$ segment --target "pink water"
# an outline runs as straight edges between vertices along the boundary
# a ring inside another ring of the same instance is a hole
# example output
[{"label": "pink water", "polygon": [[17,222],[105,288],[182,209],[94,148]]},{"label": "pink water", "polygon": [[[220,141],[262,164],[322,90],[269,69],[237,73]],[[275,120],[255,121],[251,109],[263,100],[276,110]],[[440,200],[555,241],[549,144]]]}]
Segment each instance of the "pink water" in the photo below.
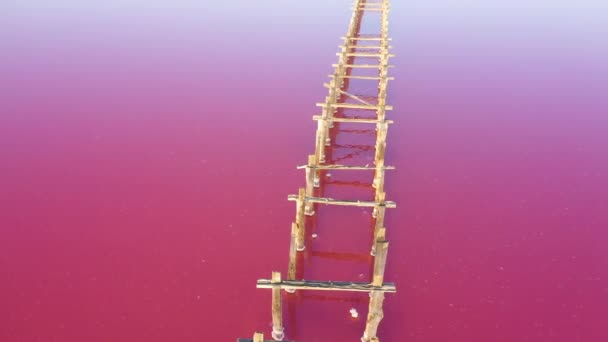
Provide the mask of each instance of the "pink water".
[{"label": "pink water", "polygon": [[[296,209],[285,197],[304,184],[304,173],[295,169],[313,151],[315,125],[311,118],[327,91],[322,86],[348,23],[351,1],[234,1],[230,2],[110,0],[98,3],[28,0],[0,5],[0,341],[222,341],[251,336],[255,329],[270,333],[270,292],[254,288],[256,278],[268,278],[272,270],[286,271],[290,224]],[[393,1],[391,29],[396,60],[388,101],[397,108],[388,117],[396,122],[389,130],[387,163],[398,168],[387,176],[387,194],[399,207],[388,212],[386,225],[391,245],[386,280],[397,283],[398,294],[388,295],[379,335],[382,341],[567,341],[600,342],[608,340],[608,147],[607,3],[599,1],[433,1]],[[355,208],[320,207],[310,230],[320,237],[310,240],[300,266],[306,279],[347,280],[367,279],[371,270],[369,213]],[[358,340],[362,333],[367,302],[365,295],[300,292],[284,299],[287,338],[303,342]],[[359,151],[373,147],[373,131],[343,124],[336,136],[335,161],[356,164]],[[369,177],[335,172],[326,182],[325,195],[343,198],[371,196]],[[357,308],[361,318],[352,320],[347,310]]]}]

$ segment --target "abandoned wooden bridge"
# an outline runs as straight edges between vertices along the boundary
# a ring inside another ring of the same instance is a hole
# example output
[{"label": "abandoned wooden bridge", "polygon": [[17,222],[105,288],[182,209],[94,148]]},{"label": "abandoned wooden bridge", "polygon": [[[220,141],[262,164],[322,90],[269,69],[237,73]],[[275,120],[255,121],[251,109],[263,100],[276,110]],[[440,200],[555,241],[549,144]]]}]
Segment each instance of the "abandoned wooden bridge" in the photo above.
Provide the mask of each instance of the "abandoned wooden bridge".
[{"label": "abandoned wooden bridge", "polygon": [[[257,288],[272,289],[272,336],[274,340],[283,340],[285,336],[283,321],[282,298],[281,289],[291,294],[297,290],[312,290],[370,292],[369,309],[362,342],[378,341],[377,330],[383,315],[384,292],[397,292],[394,283],[383,282],[388,249],[384,221],[386,208],[396,208],[395,202],[387,201],[384,189],[385,171],[395,169],[385,165],[386,142],[388,128],[392,121],[386,119],[386,111],[393,110],[392,106],[386,104],[388,82],[393,78],[388,77],[389,59],[394,56],[389,53],[388,21],[389,7],[389,0],[370,2],[363,0],[355,0],[353,13],[339,56],[338,63],[333,65],[335,70],[328,83],[323,85],[330,91],[324,102],[316,105],[321,108],[321,115],[313,116],[317,123],[315,154],[309,156],[307,164],[297,167],[306,171],[306,187],[299,189],[298,194],[288,196],[288,200],[296,202],[296,214],[295,221],[291,226],[291,242],[287,278],[283,280],[280,272],[272,272],[271,279],[258,280]],[[370,245],[371,253],[374,257],[373,274],[371,282],[354,282],[308,281],[296,279],[296,270],[298,251],[305,251],[306,216],[315,215],[315,205],[332,205],[366,207],[373,208],[374,224],[374,238]],[[376,124],[376,140],[373,166],[362,166],[330,165],[326,164],[326,150],[332,146],[331,131],[335,123],[343,123]],[[330,170],[374,172],[372,185],[375,190],[375,197],[373,201],[345,200],[317,197],[314,190],[322,185],[322,173]],[[372,96],[353,95],[349,90],[350,80],[357,79],[378,83],[377,93]],[[377,33],[369,34],[360,33],[363,15],[379,15],[380,23]],[[344,115],[346,110],[374,111],[376,115],[372,118],[348,117]],[[263,333],[256,332],[252,339],[238,339],[237,342],[264,342]],[[377,71],[372,75],[361,75],[354,72],[359,69]],[[362,59],[368,62],[357,63]]]}]

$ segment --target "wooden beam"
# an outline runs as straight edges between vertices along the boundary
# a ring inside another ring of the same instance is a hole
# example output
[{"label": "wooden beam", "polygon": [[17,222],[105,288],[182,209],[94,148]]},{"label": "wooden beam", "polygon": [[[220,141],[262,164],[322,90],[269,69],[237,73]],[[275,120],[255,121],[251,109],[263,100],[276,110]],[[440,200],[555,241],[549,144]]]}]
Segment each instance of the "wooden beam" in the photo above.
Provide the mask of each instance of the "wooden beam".
[{"label": "wooden beam", "polygon": [[380,12],[389,11],[389,9],[387,8],[359,8],[355,10],[362,11],[375,11]]},{"label": "wooden beam", "polygon": [[[372,110],[377,110],[381,108],[381,107],[373,105],[361,105],[346,103],[335,103],[331,104],[323,103],[317,103],[316,106],[321,107],[341,108],[350,109]],[[392,110],[393,106],[386,105],[384,109],[387,110]]]},{"label": "wooden beam", "polygon": [[[361,207],[390,208],[396,208],[396,203],[392,201],[386,201],[381,203],[377,202],[370,201],[350,200],[337,200],[330,198],[306,197],[304,201],[310,201],[314,203],[324,204],[329,205],[352,206]],[[299,195],[289,195],[288,198],[289,201],[299,201]]]},{"label": "wooden beam", "polygon": [[369,106],[373,106],[373,104],[364,100],[357,96],[342,90],[341,89],[332,87],[330,84],[324,83],[323,82],[323,86],[329,89],[332,89],[351,98],[364,104]]},{"label": "wooden beam", "polygon": [[313,116],[313,120],[318,121],[331,121],[335,122],[354,123],[363,123],[376,124],[381,123],[392,124],[395,122],[391,120],[389,120],[380,121],[376,119],[372,119],[350,118],[335,118],[337,117],[329,118],[324,118],[321,116]]},{"label": "wooden beam", "polygon": [[352,49],[392,49],[395,47],[391,46],[376,46],[372,45],[368,46],[364,45],[347,45],[343,46],[337,46],[341,48]]},{"label": "wooden beam", "polygon": [[[284,336],[284,331],[282,315],[282,300],[280,288],[274,287],[272,289],[272,316],[273,320],[272,335],[273,339],[279,341],[283,340]],[[282,284],[280,272],[272,272],[272,279],[270,280],[271,284]]]},{"label": "wooden beam", "polygon": [[[383,77],[375,76],[365,76],[349,75],[345,75],[343,76],[339,76],[340,78],[349,79],[371,80],[381,80],[385,79]],[[386,80],[395,80],[395,77],[386,77]],[[333,78],[337,77],[334,75],[328,75],[328,77]]]},{"label": "wooden beam", "polygon": [[257,280],[257,288],[268,289],[280,288],[281,289],[308,290],[338,291],[357,292],[382,292],[396,293],[396,288],[394,283],[386,283],[379,287],[374,286],[369,283],[341,282],[325,281],[309,281],[301,280],[293,281],[285,280],[280,283],[274,283],[270,280],[264,279]]},{"label": "wooden beam", "polygon": [[[344,54],[348,57],[395,57],[395,55],[394,54],[374,53],[368,53],[356,52],[348,53],[348,52]],[[337,53],[338,56],[342,55],[341,53]]]},{"label": "wooden beam", "polygon": [[341,37],[341,39],[346,40],[365,41],[391,41],[392,39],[393,38],[375,37]]},{"label": "wooden beam", "polygon": [[[334,164],[335,165],[314,165],[310,164],[308,165],[302,165],[297,167],[297,169],[310,169],[333,170],[376,170],[377,168],[373,166],[350,166]],[[383,168],[386,170],[393,170],[396,168],[393,166],[384,166]],[[308,196],[311,197],[313,196]]]},{"label": "wooden beam", "polygon": [[[381,65],[377,65],[363,64],[343,64],[340,66],[348,68],[368,68],[377,69],[385,66]],[[340,65],[336,64],[332,64],[332,67],[336,68]],[[394,65],[389,65],[385,67],[391,68],[394,68]]]}]

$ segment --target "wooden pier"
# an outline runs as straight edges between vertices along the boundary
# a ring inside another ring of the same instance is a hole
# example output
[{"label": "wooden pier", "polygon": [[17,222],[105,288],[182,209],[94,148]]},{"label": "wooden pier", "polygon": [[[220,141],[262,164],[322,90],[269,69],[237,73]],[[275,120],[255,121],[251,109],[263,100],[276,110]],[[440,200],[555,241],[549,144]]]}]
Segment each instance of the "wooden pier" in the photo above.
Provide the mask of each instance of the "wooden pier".
[{"label": "wooden pier", "polygon": [[[385,185],[385,172],[396,168],[385,165],[388,126],[394,122],[386,119],[386,112],[394,109],[386,103],[388,82],[395,78],[388,76],[389,61],[394,55],[390,53],[388,29],[389,0],[356,0],[347,33],[338,53],[338,63],[333,65],[335,71],[324,85],[328,90],[328,95],[323,102],[316,104],[321,110],[320,114],[312,117],[317,123],[314,154],[309,155],[306,164],[297,168],[305,171],[306,184],[295,195],[289,195],[287,199],[296,203],[296,212],[295,219],[291,226],[291,238],[287,278],[283,280],[280,272],[272,272],[271,279],[261,279],[257,281],[257,288],[271,290],[272,335],[273,340],[284,340],[287,334],[283,325],[282,290],[291,293],[298,291],[335,291],[368,292],[370,299],[366,323],[361,340],[365,342],[379,342],[377,334],[378,327],[383,317],[383,305],[385,294],[397,292],[395,284],[384,281],[389,243],[386,238],[386,229],[384,225],[386,209],[396,208],[396,202],[386,200]],[[318,206],[348,206],[373,208],[374,226],[374,236],[370,244],[370,254],[374,256],[372,279],[366,282],[315,281],[296,279],[298,254],[306,249],[306,216],[313,216]],[[326,150],[332,147],[331,132],[335,123],[374,124],[376,129],[376,139],[373,165],[343,165],[326,163]],[[372,186],[375,191],[374,200],[338,199],[315,196],[315,188],[322,186],[321,173],[329,170],[346,171],[373,172]],[[349,80],[360,80],[378,83],[377,94],[374,101],[349,92]],[[377,34],[360,34],[361,21],[364,15],[379,15],[381,24]],[[346,110],[356,110],[376,113],[374,118],[345,117],[341,115]],[[263,333],[256,332],[252,339],[237,339],[237,342],[264,342]],[[355,69],[377,69],[377,75],[353,75]],[[362,59],[366,62],[358,63]]]}]

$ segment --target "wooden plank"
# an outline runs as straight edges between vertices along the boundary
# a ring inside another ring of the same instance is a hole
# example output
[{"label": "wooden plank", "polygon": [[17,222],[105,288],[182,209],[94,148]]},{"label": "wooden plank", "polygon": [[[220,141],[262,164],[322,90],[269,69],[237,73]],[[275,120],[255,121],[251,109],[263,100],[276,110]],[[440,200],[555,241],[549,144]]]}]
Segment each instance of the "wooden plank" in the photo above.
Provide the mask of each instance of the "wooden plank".
[{"label": "wooden plank", "polygon": [[341,48],[352,49],[392,49],[395,47],[391,46],[378,46],[372,45],[368,46],[364,45],[347,45],[343,46],[337,46]]},{"label": "wooden plank", "polygon": [[[350,109],[372,110],[377,110],[381,108],[381,107],[373,105],[361,105],[346,103],[335,103],[331,104],[323,103],[317,103],[316,106],[321,107],[341,108]],[[392,110],[393,106],[386,105],[384,109],[387,110]]]},{"label": "wooden plank", "polygon": [[[378,169],[374,166],[350,166],[334,164],[335,165],[314,165],[310,164],[308,165],[302,165],[297,167],[297,169],[308,169],[335,170],[375,170]],[[386,170],[393,170],[396,168],[393,166],[384,166],[383,168]],[[311,197],[313,196],[308,196]]]},{"label": "wooden plank", "polygon": [[[272,316],[273,320],[272,335],[273,339],[279,341],[283,340],[284,336],[284,331],[282,315],[282,304],[281,289],[277,287],[272,287]],[[272,272],[272,279],[270,280],[271,284],[282,284],[280,272]]]},{"label": "wooden plank", "polygon": [[[394,54],[374,53],[370,53],[356,52],[348,53],[348,52],[344,54],[348,57],[395,57],[395,55]],[[338,56],[342,55],[341,53],[337,53]]]},{"label": "wooden plank", "polygon": [[[340,78],[349,79],[371,80],[384,80],[382,79],[391,80],[395,80],[395,77],[385,77],[385,78],[377,76],[368,76],[348,75],[343,75],[345,76],[340,76]],[[335,77],[334,75],[328,75],[328,77],[332,78],[336,78]]]},{"label": "wooden plank", "polygon": [[[330,205],[350,206],[363,207],[388,208],[396,208],[396,203],[392,201],[375,202],[371,201],[349,200],[338,200],[330,198],[306,197],[305,201],[310,201],[316,203]],[[300,196],[296,195],[289,195],[288,198],[289,201],[298,201]]]},{"label": "wooden plank", "polygon": [[392,41],[392,38],[378,37],[341,37],[341,39],[346,40],[365,41]]},{"label": "wooden plank", "polygon": [[[368,68],[377,69],[385,66],[381,65],[359,64],[343,64],[340,66],[347,68]],[[332,67],[336,68],[340,65],[336,64],[332,64]],[[394,68],[394,65],[389,65],[385,67],[391,68]]]},{"label": "wooden plank", "polygon": [[257,281],[257,288],[267,289],[274,288],[301,290],[339,291],[356,292],[383,292],[396,293],[396,288],[394,283],[385,283],[380,287],[376,287],[369,283],[363,283],[332,281],[311,281],[299,280],[293,281],[285,280],[278,284],[266,279],[261,279]]},{"label": "wooden plank", "polygon": [[329,118],[324,118],[321,116],[313,116],[313,120],[318,121],[331,121],[335,122],[354,123],[363,123],[376,124],[381,123],[392,124],[395,122],[391,120],[378,121],[380,120],[374,119],[350,118],[335,118],[337,117]]},{"label": "wooden plank", "polygon": [[362,11],[373,11],[382,12],[389,11],[389,9],[373,8],[359,8],[355,10]]}]

